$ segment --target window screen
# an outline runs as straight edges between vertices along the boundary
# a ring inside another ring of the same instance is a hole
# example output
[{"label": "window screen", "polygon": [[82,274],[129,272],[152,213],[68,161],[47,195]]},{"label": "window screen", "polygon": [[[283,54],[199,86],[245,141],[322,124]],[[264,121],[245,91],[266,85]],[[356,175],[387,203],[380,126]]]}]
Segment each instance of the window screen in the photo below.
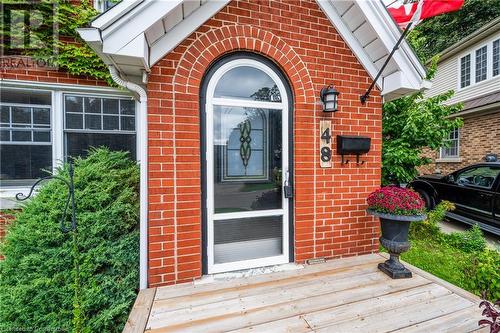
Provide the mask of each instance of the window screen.
[{"label": "window screen", "polygon": [[472,56],[468,55],[461,58],[460,63],[461,72],[460,75],[460,87],[463,88],[469,86],[471,82],[470,83],[471,77],[471,66],[470,62]]},{"label": "window screen", "polygon": [[459,157],[459,131],[460,130],[456,129],[449,134],[449,137],[447,141],[447,144],[441,148],[441,158],[454,158]]},{"label": "window screen", "polygon": [[131,157],[136,158],[136,130],[135,103],[132,99],[109,98],[94,96],[65,95],[64,101],[65,115],[65,134],[66,152],[67,156],[85,156],[90,147],[96,147],[105,146],[112,150],[127,151],[131,153]]},{"label": "window screen", "polygon": [[2,89],[0,96],[0,180],[2,185],[28,185],[35,179],[48,175],[44,170],[51,171],[52,165],[51,114],[51,92],[18,90],[14,89]]},{"label": "window screen", "polygon": [[475,75],[475,82],[480,82],[487,79],[487,46],[484,46],[477,50],[476,49],[475,56],[476,63],[475,70],[476,70]]},{"label": "window screen", "polygon": [[493,42],[493,55],[492,59],[493,67],[493,76],[496,76],[500,74],[500,39],[499,39]]},{"label": "window screen", "polygon": [[282,241],[283,227],[282,216],[270,216],[266,217],[256,217],[214,221],[214,261],[216,264],[230,262],[282,255],[283,251],[283,239]]}]

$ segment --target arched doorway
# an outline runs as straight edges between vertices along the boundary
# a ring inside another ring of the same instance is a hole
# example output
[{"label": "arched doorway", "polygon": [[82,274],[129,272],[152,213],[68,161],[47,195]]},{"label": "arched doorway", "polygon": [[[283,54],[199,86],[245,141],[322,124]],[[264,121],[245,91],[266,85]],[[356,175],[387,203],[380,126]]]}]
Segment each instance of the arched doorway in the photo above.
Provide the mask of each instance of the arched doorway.
[{"label": "arched doorway", "polygon": [[221,59],[210,68],[204,80],[201,93],[203,170],[203,248],[204,258],[203,272],[209,274],[286,263],[293,259],[291,219],[291,199],[285,196],[284,185],[292,185],[290,114],[292,98],[289,86],[284,76],[274,63],[260,56],[244,53],[236,53]]}]

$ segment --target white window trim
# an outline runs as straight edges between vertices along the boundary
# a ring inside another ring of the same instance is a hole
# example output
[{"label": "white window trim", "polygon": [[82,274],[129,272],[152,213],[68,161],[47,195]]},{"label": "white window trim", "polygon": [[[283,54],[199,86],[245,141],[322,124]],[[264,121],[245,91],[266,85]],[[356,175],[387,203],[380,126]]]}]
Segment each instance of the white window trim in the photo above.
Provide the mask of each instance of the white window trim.
[{"label": "white window trim", "polygon": [[93,3],[93,7],[100,13],[102,13],[106,11],[107,9],[105,7],[105,1],[107,0],[94,0]]},{"label": "white window trim", "polygon": [[[44,91],[52,94],[51,118],[52,162],[52,171],[54,172],[65,160],[64,154],[65,150],[64,141],[64,136],[65,132],[64,125],[64,95],[69,94],[85,96],[90,96],[116,98],[131,98],[133,97],[129,92],[114,88],[106,87],[45,83],[28,81],[8,80],[0,80],[0,89],[9,89],[25,91]],[[14,198],[16,194],[20,192],[24,193],[30,189],[31,185],[13,185],[11,186],[2,186],[0,189],[0,198],[10,199]],[[135,117],[136,119],[136,151],[137,157],[140,156],[141,145],[139,145],[138,135],[138,118],[139,102],[135,101],[136,113]],[[9,206],[0,208],[14,208]]]},{"label": "white window trim", "polygon": [[[467,52],[460,54],[457,58],[458,78],[457,82],[456,91],[460,91],[481,84],[485,83],[493,79],[499,78],[500,74],[493,76],[493,43],[500,39],[500,38],[494,38],[493,40],[489,41],[478,46]],[[476,82],[476,51],[484,47],[486,46],[487,62],[486,66],[487,68],[486,75],[486,79],[478,82]],[[470,84],[462,88],[461,85],[461,61],[466,55],[470,55]]]},{"label": "white window trim", "polygon": [[94,0],[93,2],[93,6],[98,12],[102,13],[103,11],[103,9],[104,5],[103,0]]},{"label": "white window trim", "polygon": [[[287,156],[283,160],[282,169],[284,173],[289,171],[288,150],[288,98],[284,84],[277,74],[265,64],[257,60],[244,58],[231,61],[219,67],[211,78],[206,91],[207,100],[205,109],[206,115],[206,138],[207,182],[207,197],[206,201],[207,217],[207,265],[209,274],[280,264],[289,263],[289,248],[289,207],[288,200],[282,193],[282,208],[278,209],[246,212],[226,213],[214,214],[214,160],[213,137],[213,105],[230,105],[247,106],[282,110],[282,156]],[[213,221],[223,219],[267,216],[282,215],[283,226],[282,231],[282,254],[277,256],[217,264],[214,261],[214,226]],[[277,85],[283,101],[274,103],[261,101],[233,100],[229,98],[214,98],[215,87],[223,75],[230,70],[242,66],[250,66],[261,70],[272,78]]]},{"label": "white window trim", "polygon": [[[500,37],[496,39],[494,39],[491,43],[491,50],[490,54],[491,60],[491,77],[493,78],[500,77],[500,58],[499,60],[499,73],[498,73],[495,75],[493,75],[494,68],[493,67],[493,59],[494,43],[498,41],[498,47],[500,51]],[[500,55],[498,56],[500,57]]]},{"label": "white window trim", "polygon": [[[489,66],[490,64],[492,68],[492,62],[490,58],[491,48],[486,44],[481,47],[477,48],[474,52],[475,63],[474,72],[474,81],[476,84],[479,83],[486,81],[488,78]],[[482,80],[476,82],[477,78],[477,58],[477,52],[481,50],[481,49],[485,48],[486,49],[485,54],[486,52],[486,78]]]},{"label": "white window trim", "polygon": [[[15,107],[29,108],[33,110],[35,108],[49,109],[50,118],[50,122],[49,127],[34,127],[35,124],[32,122],[30,128],[24,128],[16,127],[11,117],[9,122],[11,126],[7,127],[3,127],[2,129],[6,129],[11,131],[20,130],[26,130],[35,131],[39,130],[43,132],[53,131],[52,124],[52,101],[50,105],[44,104],[15,103],[9,102],[5,103],[0,102],[0,106]],[[52,138],[49,142],[45,141],[34,141],[33,136],[31,141],[17,141],[12,139],[12,136],[9,141],[5,141],[5,144],[10,145],[32,145],[30,146],[41,145],[45,146],[48,145],[52,145]],[[51,93],[50,91],[46,91],[47,95]],[[0,139],[0,143],[2,142]]]},{"label": "white window trim", "polygon": [[451,158],[453,157],[448,157],[444,158],[440,158],[436,159],[435,163],[457,163],[462,162],[463,159],[459,157]]},{"label": "white window trim", "polygon": [[[473,64],[472,59],[472,55],[470,54],[465,54],[458,58],[458,89],[465,89],[469,87],[473,84],[473,79],[472,77],[474,73],[474,69],[472,66]],[[461,63],[462,65],[462,59],[463,59],[468,56],[470,56],[469,67],[469,85],[462,87],[461,82],[462,84],[462,68]]]},{"label": "white window trim", "polygon": [[[460,136],[461,132],[460,129],[456,129],[457,133],[458,131],[456,142],[457,140],[457,155],[455,156],[443,156],[443,151],[448,147],[440,147],[439,155],[439,159],[435,162],[459,162],[461,161],[460,154]],[[449,141],[450,139],[446,140]]]}]

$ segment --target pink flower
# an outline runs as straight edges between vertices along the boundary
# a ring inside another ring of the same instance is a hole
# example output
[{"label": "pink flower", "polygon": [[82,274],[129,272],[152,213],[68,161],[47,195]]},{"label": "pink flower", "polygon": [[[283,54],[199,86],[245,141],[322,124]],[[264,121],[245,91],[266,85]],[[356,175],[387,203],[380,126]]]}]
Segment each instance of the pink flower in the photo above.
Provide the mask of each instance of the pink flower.
[{"label": "pink flower", "polygon": [[371,193],[367,199],[369,209],[379,212],[400,215],[422,215],[425,209],[425,204],[420,195],[411,189],[403,188],[392,186],[388,186],[379,189]]}]

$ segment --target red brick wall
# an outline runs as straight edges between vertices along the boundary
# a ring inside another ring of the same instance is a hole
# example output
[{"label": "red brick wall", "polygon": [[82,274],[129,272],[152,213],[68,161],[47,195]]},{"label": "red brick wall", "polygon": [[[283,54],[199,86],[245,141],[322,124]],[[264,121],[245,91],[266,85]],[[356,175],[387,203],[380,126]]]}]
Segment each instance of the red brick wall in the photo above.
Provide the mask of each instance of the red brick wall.
[{"label": "red brick wall", "polygon": [[[34,66],[27,57],[14,57],[15,61],[14,62],[15,66],[7,65],[11,63],[4,59],[0,67],[0,79],[8,79],[15,80],[32,81],[48,83],[71,84],[98,86],[107,86],[106,82],[86,76],[72,75],[61,69],[58,70],[54,69],[49,69],[42,67],[37,67],[35,62]],[[19,62],[21,58],[23,62]],[[22,65],[26,63],[30,65]]]},{"label": "red brick wall", "polygon": [[0,211],[0,242],[4,239],[6,230],[6,226],[8,222],[9,218],[9,216],[5,214]]},{"label": "red brick wall", "polygon": [[[199,86],[207,67],[222,55],[239,50],[251,51],[265,56],[274,61],[283,71],[290,81],[294,97],[294,167],[295,177],[294,218],[295,237],[294,242],[295,260],[299,262],[318,257],[335,258],[375,252],[378,248],[378,223],[365,213],[367,195],[379,186],[381,161],[381,96],[376,90],[365,107],[359,103],[359,97],[372,81],[314,0],[292,1],[274,1],[234,0],[153,67],[148,85],[149,169],[149,285],[154,286],[188,281],[201,276],[201,212]],[[321,169],[319,165],[319,122],[323,119],[331,119],[334,137],[339,134],[364,135],[372,138],[372,151],[362,158],[364,165],[341,165],[339,155],[333,155],[333,168]],[[332,114],[323,114],[319,100],[319,90],[331,82],[340,92],[339,112]]]},{"label": "red brick wall", "polygon": [[[4,56],[0,58],[0,79],[6,79],[30,81],[35,81],[47,83],[71,84],[100,86],[107,86],[107,83],[102,80],[98,80],[88,76],[82,75],[72,75],[63,70],[47,69],[47,67],[40,67],[36,66],[36,62],[30,61],[30,57],[18,56]],[[59,38],[66,43],[72,44],[76,44],[75,39],[62,36]],[[73,5],[77,6],[83,1],[79,0],[72,0],[70,1]],[[14,62],[14,66],[10,65]]]},{"label": "red brick wall", "polygon": [[[12,221],[13,217],[13,216],[0,210],[0,243],[3,242],[4,239],[6,235],[7,229],[7,227],[10,221]],[[0,254],[0,260],[4,258],[3,257],[1,253]]]}]

